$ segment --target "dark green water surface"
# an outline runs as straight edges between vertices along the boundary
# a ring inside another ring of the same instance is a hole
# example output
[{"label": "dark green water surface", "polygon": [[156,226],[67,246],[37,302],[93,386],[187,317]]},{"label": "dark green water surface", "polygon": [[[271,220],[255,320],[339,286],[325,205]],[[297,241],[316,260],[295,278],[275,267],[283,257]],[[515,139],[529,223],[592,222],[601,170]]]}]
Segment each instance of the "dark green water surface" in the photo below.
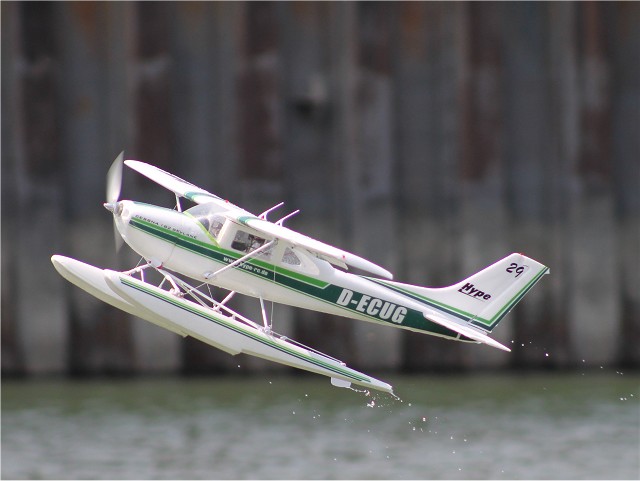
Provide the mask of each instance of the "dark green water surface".
[{"label": "dark green water surface", "polygon": [[321,376],[286,377],[268,374],[258,377],[165,378],[113,380],[2,380],[2,479],[399,479],[638,479],[640,475],[640,377],[638,373],[593,372],[569,374],[476,375],[454,376],[380,376],[394,385],[399,400],[387,394],[359,392],[333,387]]}]

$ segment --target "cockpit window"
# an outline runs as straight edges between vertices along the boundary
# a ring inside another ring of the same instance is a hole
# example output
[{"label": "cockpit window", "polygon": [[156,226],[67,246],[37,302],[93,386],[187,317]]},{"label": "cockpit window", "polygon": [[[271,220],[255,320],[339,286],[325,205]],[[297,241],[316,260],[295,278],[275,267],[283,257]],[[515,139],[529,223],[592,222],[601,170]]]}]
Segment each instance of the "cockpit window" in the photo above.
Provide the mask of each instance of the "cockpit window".
[{"label": "cockpit window", "polygon": [[[225,218],[221,216],[217,215],[212,215],[208,217],[203,217],[200,221],[205,227],[213,237],[217,239],[224,224]],[[204,224],[208,223],[209,225]]]},{"label": "cockpit window", "polygon": [[211,212],[207,205],[203,204],[194,207],[186,211],[190,214],[217,240],[221,230],[226,220],[224,216]]},{"label": "cockpit window", "polygon": [[[234,249],[242,252],[249,253],[263,246],[267,242],[266,239],[253,235],[241,230],[238,230],[232,243],[231,246]],[[264,257],[270,257],[273,247],[273,246],[258,254]]]}]

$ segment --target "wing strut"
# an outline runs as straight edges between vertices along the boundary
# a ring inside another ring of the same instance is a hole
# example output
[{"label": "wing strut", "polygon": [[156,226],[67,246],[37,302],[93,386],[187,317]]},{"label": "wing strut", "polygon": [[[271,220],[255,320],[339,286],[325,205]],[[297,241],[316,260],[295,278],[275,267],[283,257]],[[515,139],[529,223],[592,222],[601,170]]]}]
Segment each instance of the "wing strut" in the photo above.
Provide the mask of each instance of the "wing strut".
[{"label": "wing strut", "polygon": [[212,279],[228,269],[235,267],[245,262],[249,259],[266,250],[270,247],[277,244],[277,239],[275,239],[258,248],[245,255],[233,262],[225,266],[214,272],[204,272],[204,278],[208,280]]},{"label": "wing strut", "polygon": [[218,303],[220,305],[224,306],[236,293],[236,291],[231,291],[223,300]]},{"label": "wing strut", "polygon": [[265,307],[264,301],[262,297],[258,298],[260,299],[261,311],[263,320],[264,328],[264,332],[269,333],[271,332],[272,328],[272,321],[268,320]]}]

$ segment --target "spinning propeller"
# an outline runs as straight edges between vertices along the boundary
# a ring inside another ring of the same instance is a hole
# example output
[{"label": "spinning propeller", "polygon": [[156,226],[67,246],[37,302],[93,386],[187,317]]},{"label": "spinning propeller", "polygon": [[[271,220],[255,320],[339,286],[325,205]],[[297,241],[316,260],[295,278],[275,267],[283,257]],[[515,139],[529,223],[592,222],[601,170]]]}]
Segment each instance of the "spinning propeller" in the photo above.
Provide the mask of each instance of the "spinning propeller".
[{"label": "spinning propeller", "polygon": [[118,202],[121,190],[123,163],[123,156],[124,152],[121,152],[112,164],[107,174],[106,202],[103,206],[114,214],[113,223],[116,252],[120,249],[123,243],[123,240],[117,229],[116,220],[116,216],[120,215],[122,208],[121,204]]}]

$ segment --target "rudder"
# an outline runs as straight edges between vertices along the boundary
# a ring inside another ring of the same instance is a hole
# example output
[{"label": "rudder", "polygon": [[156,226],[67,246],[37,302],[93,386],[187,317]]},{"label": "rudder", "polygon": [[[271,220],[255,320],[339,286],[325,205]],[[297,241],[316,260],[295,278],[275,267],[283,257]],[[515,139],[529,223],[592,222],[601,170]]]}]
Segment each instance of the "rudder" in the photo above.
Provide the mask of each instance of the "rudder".
[{"label": "rudder", "polygon": [[390,283],[403,292],[437,309],[451,318],[465,321],[487,332],[491,332],[499,323],[540,279],[549,272],[549,268],[523,254],[513,253],[456,284],[448,287],[438,288],[429,288],[397,283]]},{"label": "rudder", "polygon": [[[447,298],[451,298],[453,306],[457,308],[464,307],[471,316],[468,320],[471,324],[488,332],[492,331],[499,323],[544,275],[549,273],[549,268],[538,262],[522,254],[515,253],[506,257],[448,289]],[[482,302],[473,304],[478,298],[480,292],[482,292]]]}]

